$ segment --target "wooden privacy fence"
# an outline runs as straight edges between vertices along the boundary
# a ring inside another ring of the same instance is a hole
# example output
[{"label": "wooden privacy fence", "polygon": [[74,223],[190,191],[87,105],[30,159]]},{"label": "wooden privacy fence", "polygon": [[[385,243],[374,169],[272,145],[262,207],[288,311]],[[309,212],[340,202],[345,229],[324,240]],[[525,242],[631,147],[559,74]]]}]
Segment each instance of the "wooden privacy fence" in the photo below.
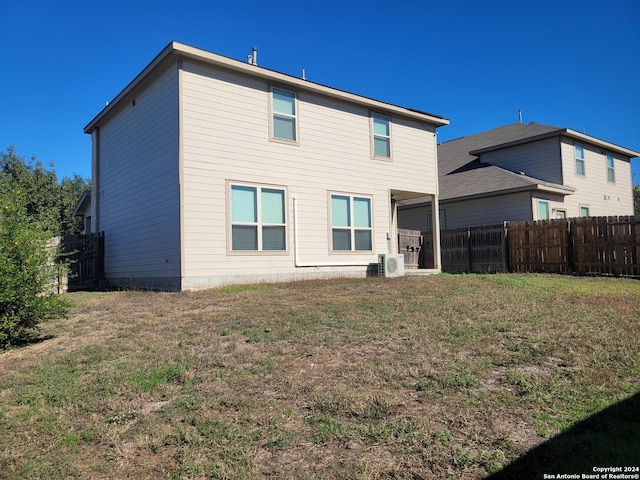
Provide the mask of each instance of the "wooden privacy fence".
[{"label": "wooden privacy fence", "polygon": [[[508,222],[483,226],[441,230],[441,248],[442,271],[452,273],[474,272],[532,272],[594,274],[624,276],[640,276],[640,217],[628,216],[612,217],[590,217],[537,221]],[[418,240],[412,240],[420,245],[419,268],[433,268],[433,252],[430,233],[423,232]]]},{"label": "wooden privacy fence", "polygon": [[75,236],[65,236],[62,240],[62,249],[69,264],[68,287],[68,291],[73,291],[95,289],[101,286],[103,278],[104,268],[104,232],[95,234]]},{"label": "wooden privacy fence", "polygon": [[[498,224],[467,228],[462,228],[442,230],[440,236],[442,270],[451,273],[475,272],[473,273],[506,271],[505,228],[503,223]],[[433,268],[434,264],[433,251],[433,240],[431,232],[422,232],[414,230],[406,230],[398,229],[398,236],[399,253],[403,253],[405,258],[405,268],[409,269],[422,268]]]},{"label": "wooden privacy fence", "polygon": [[443,270],[452,273],[470,272],[475,273],[490,273],[506,271],[507,267],[505,250],[506,234],[503,223],[476,227],[451,229],[441,231],[441,253]]},{"label": "wooden privacy fence", "polygon": [[590,274],[624,276],[640,276],[640,217],[628,216],[611,216],[609,217],[587,217],[529,222],[510,222],[506,224],[508,239],[508,251],[510,272],[540,272]]},{"label": "wooden privacy fence", "polygon": [[517,272],[571,273],[572,269],[570,259],[570,221],[565,219],[554,220],[507,222],[506,227],[508,234],[508,243],[507,254],[510,271]]},{"label": "wooden privacy fence", "polygon": [[572,221],[570,234],[572,238],[573,250],[571,259],[573,270],[578,273],[593,273],[630,276],[640,276],[640,216],[626,216],[624,217],[609,217],[577,218]]}]

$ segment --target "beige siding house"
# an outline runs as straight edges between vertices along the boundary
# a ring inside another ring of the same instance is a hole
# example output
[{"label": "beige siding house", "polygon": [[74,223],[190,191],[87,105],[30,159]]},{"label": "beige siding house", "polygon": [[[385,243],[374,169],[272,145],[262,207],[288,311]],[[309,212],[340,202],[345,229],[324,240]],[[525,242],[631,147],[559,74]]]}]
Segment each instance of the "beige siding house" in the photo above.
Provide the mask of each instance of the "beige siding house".
[{"label": "beige siding house", "polygon": [[379,254],[397,253],[397,204],[427,197],[437,212],[438,194],[436,128],[449,123],[443,117],[374,100],[208,52],[175,42],[169,44],[136,78],[85,127],[93,144],[91,210],[92,231],[105,231],[105,273],[108,284],[171,290],[188,290],[229,284],[343,276],[364,276],[376,266]]},{"label": "beige siding house", "polygon": [[[640,155],[633,151],[570,129],[536,124],[516,123],[438,145],[439,179],[439,222],[441,228],[463,227],[511,221],[587,216],[634,215],[630,159]],[[399,227],[429,231],[432,206],[429,199],[412,199],[399,206]]]}]

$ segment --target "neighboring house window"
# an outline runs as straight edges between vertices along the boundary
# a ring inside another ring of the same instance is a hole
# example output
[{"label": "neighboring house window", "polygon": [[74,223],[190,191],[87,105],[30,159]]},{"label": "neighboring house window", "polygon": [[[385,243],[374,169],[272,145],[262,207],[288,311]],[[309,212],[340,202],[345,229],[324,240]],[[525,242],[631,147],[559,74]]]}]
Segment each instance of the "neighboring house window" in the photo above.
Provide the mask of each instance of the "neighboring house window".
[{"label": "neighboring house window", "polygon": [[584,148],[582,145],[577,144],[574,146],[575,154],[575,164],[576,174],[584,176],[585,174]]},{"label": "neighboring house window", "polygon": [[274,88],[272,91],[272,138],[291,141],[295,142],[297,140],[296,115],[296,97],[295,93]]},{"label": "neighboring house window", "polygon": [[607,169],[607,178],[608,182],[614,183],[615,181],[615,160],[613,156],[614,155],[608,154],[606,155]]},{"label": "neighboring house window", "polygon": [[541,220],[549,220],[550,216],[550,213],[549,204],[547,201],[539,200],[538,203],[538,219]]},{"label": "neighboring house window", "polygon": [[375,113],[371,115],[373,139],[372,137],[373,147],[373,153],[375,157],[391,158],[391,146],[390,123],[390,118],[386,116]]},{"label": "neighboring house window", "polygon": [[332,251],[372,251],[372,229],[371,198],[338,194],[331,194],[331,213],[332,245]]},{"label": "neighboring house window", "polygon": [[580,217],[589,217],[589,207],[587,206],[580,206]]},{"label": "neighboring house window", "polygon": [[267,187],[242,185],[231,185],[230,189],[231,205],[231,242],[233,251],[286,251],[285,193],[283,189]]},{"label": "neighboring house window", "polygon": [[[440,211],[439,209],[439,224],[440,230],[446,229],[446,219],[445,210],[441,209]],[[433,229],[433,215],[432,211],[428,211],[427,216],[427,231],[432,231]]]}]

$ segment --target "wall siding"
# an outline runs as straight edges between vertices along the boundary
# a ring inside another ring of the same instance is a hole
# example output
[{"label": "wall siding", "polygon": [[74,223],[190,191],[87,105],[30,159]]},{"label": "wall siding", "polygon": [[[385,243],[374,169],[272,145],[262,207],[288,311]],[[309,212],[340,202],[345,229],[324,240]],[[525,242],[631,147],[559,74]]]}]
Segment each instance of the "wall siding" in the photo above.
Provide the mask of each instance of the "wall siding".
[{"label": "wall siding", "polygon": [[581,205],[588,206],[590,216],[633,215],[634,211],[633,204],[631,166],[629,158],[614,154],[615,164],[615,183],[607,182],[606,151],[599,147],[594,147],[585,143],[579,143],[584,146],[585,166],[585,175],[576,175],[575,170],[574,141],[564,137],[561,144],[563,169],[565,173],[565,183],[578,189],[575,194],[565,197],[565,203],[569,217],[579,217]]},{"label": "wall siding", "polygon": [[[293,198],[297,198],[300,263],[376,263],[378,253],[389,253],[387,234],[390,230],[390,188],[427,193],[436,193],[436,164],[433,126],[421,126],[418,122],[392,117],[392,162],[371,159],[369,111],[365,108],[302,91],[298,92],[298,145],[269,141],[269,85],[264,81],[185,60],[182,78],[182,103],[184,266],[184,288],[194,288],[241,281],[268,281],[274,278],[287,279],[291,276],[322,276],[337,272],[342,274],[365,275],[366,266],[294,267]],[[264,254],[229,252],[227,232],[227,183],[232,181],[279,186],[287,191],[286,206],[288,251]],[[372,196],[373,253],[331,253],[328,212],[329,191]]]},{"label": "wall siding", "polygon": [[559,184],[563,184],[562,166],[559,160],[560,156],[560,146],[558,138],[556,137],[516,146],[482,154],[481,161],[489,164],[496,165],[515,172],[523,172],[527,175],[533,177],[549,182]]},{"label": "wall siding", "polygon": [[139,285],[141,280],[161,288],[179,287],[180,265],[178,154],[179,150],[177,69],[175,65],[163,73],[149,86],[135,96],[135,107],[132,96],[99,130],[99,152],[100,172],[98,181],[99,229],[105,232],[105,273],[107,281],[117,284]]},{"label": "wall siding", "polygon": [[[518,220],[531,217],[531,195],[528,191],[464,201],[440,203],[440,210],[445,212],[445,229],[490,224],[511,220]],[[411,229],[424,231],[427,227],[427,216],[431,209],[430,204],[411,207],[406,207],[399,209],[398,218],[399,228]]]}]

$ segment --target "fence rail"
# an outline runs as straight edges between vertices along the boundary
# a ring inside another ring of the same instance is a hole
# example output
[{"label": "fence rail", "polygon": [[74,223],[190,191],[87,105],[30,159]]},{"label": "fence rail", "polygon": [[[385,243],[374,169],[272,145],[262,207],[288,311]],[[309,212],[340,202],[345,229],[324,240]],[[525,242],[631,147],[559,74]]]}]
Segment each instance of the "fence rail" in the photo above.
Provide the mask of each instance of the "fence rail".
[{"label": "fence rail", "polygon": [[[557,273],[599,274],[621,276],[640,276],[640,216],[619,216],[615,217],[590,217],[537,221],[508,222],[483,226],[441,230],[441,243],[442,270],[451,273],[474,272],[534,272]],[[429,268],[429,259],[433,257],[433,249],[429,241],[430,235],[426,235],[419,241],[422,246],[420,268]]]}]

